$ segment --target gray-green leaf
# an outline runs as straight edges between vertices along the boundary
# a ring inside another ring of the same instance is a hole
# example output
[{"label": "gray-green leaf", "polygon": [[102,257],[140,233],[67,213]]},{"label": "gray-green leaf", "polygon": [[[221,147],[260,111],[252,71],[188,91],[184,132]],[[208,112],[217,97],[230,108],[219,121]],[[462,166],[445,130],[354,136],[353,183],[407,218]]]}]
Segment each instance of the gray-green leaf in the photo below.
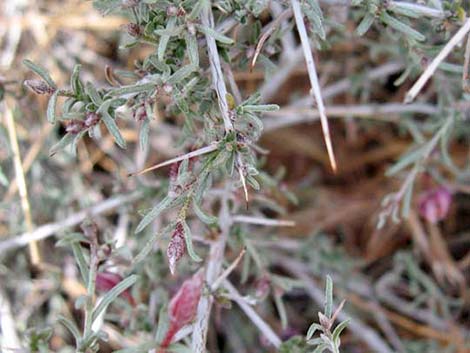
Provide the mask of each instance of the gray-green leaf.
[{"label": "gray-green leaf", "polygon": [[54,124],[56,120],[56,113],[55,113],[58,95],[59,90],[56,90],[52,95],[49,100],[46,114],[48,122],[49,122],[52,124]]},{"label": "gray-green leaf", "polygon": [[55,83],[52,79],[47,71],[43,68],[38,65],[27,59],[23,60],[24,65],[26,66],[38,75],[45,81],[46,81],[49,86],[56,89],[57,87]]},{"label": "gray-green leaf", "polygon": [[100,302],[97,307],[93,310],[92,321],[95,321],[99,317],[101,313],[105,311],[110,304],[122,293],[131,286],[137,281],[138,277],[137,275],[131,275],[109,290]]},{"label": "gray-green leaf", "polygon": [[135,232],[136,234],[140,232],[148,225],[166,209],[170,204],[172,200],[171,198],[167,196],[159,203],[149,212],[146,214],[137,227]]}]

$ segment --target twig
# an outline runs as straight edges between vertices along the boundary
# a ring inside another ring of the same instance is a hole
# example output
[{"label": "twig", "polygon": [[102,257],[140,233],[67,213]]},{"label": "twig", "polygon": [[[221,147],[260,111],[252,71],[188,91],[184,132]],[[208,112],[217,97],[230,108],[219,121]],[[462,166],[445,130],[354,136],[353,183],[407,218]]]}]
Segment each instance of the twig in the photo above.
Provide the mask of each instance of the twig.
[{"label": "twig", "polygon": [[[16,178],[21,202],[26,229],[28,232],[32,232],[34,228],[32,218],[26,183],[17,137],[14,118],[12,112],[5,101],[4,104],[4,108],[6,125],[8,132],[13,155]],[[29,244],[29,248],[31,259],[31,263],[36,266],[40,264],[41,258],[38,245],[36,241],[30,239]]]},{"label": "twig", "polygon": [[142,197],[142,192],[134,192],[134,193],[123,195],[108,199],[102,202],[74,214],[59,222],[46,224],[37,228],[33,232],[29,232],[13,236],[10,239],[0,242],[0,254],[8,250],[24,246],[31,241],[43,239],[53,235],[58,232],[77,225],[79,224],[88,217],[93,217],[107,212],[124,204],[134,202]]},{"label": "twig", "polygon": [[[281,31],[283,34],[280,39],[282,47],[281,62],[284,62],[289,59],[291,51],[295,48],[295,39],[294,34],[289,28],[289,22],[287,18],[282,21],[281,27]],[[274,18],[276,18],[284,12],[283,7],[278,1],[270,1],[270,7],[271,13]]]},{"label": "twig", "polygon": [[[373,105],[375,104],[353,105],[338,105],[325,107],[326,112],[330,118],[336,118],[353,117],[378,119],[384,121],[394,121],[392,114],[396,115],[401,114],[422,114],[431,115],[439,113],[439,108],[434,105],[418,103],[406,105],[401,103],[389,103],[391,104]],[[309,109],[293,107],[287,107],[274,112],[267,112],[263,114],[272,118],[264,118],[264,132],[271,131],[283,127],[320,119],[320,112],[316,109]]]},{"label": "twig", "polygon": [[264,32],[260,37],[257,46],[256,44],[255,52],[252,59],[250,66],[250,71],[252,71],[256,64],[257,59],[259,55],[264,44],[271,35],[277,28],[281,22],[288,18],[292,15],[292,10],[288,9],[283,11],[279,16],[268,25]]},{"label": "twig", "polygon": [[470,30],[470,18],[469,18],[454,36],[449,41],[426,69],[420,77],[408,92],[405,97],[404,103],[411,103],[416,97],[430,78],[434,73],[442,61],[445,59],[455,46],[459,44]]},{"label": "twig", "polygon": [[280,220],[272,219],[257,217],[241,215],[236,215],[232,217],[232,221],[237,222],[246,223],[258,225],[273,226],[280,226],[280,227],[284,226],[291,227],[295,226],[295,222],[294,221],[286,220]]},{"label": "twig", "polygon": [[[34,144],[30,148],[24,158],[22,165],[24,171],[26,174],[29,170],[33,162],[39,153],[47,137],[54,127],[54,125],[47,123],[45,123],[42,128],[39,137],[35,138]],[[3,201],[6,202],[10,201],[11,197],[15,194],[18,189],[18,184],[15,178],[10,184]]]},{"label": "twig", "polygon": [[[377,80],[394,74],[402,70],[405,66],[403,62],[397,61],[393,61],[369,70],[367,70],[362,74],[364,81],[368,82],[372,80]],[[353,87],[353,80],[350,78],[345,78],[323,88],[322,91],[323,98],[326,100],[334,97],[349,90]],[[291,106],[309,106],[311,101],[311,96],[309,95],[296,100]]]},{"label": "twig", "polygon": [[465,92],[470,92],[470,86],[468,80],[469,80],[469,76],[470,56],[470,34],[468,37],[467,35],[467,40],[464,58],[464,64],[462,78],[462,87]]},{"label": "twig", "polygon": [[[218,97],[218,103],[223,120],[226,133],[227,133],[233,130],[233,126],[228,113],[228,106],[226,98],[227,92],[222,71],[215,38],[207,33],[206,38],[213,83],[215,89]],[[211,8],[211,4],[209,3],[202,12],[202,18],[201,18],[203,25],[209,28],[214,28],[214,21]]]},{"label": "twig", "polygon": [[2,352],[17,352],[21,351],[21,343],[15,328],[15,320],[12,315],[11,306],[6,294],[3,290],[0,290],[0,332],[2,332],[2,338],[0,348]]},{"label": "twig", "polygon": [[138,176],[153,170],[159,169],[160,168],[183,160],[192,158],[215,151],[218,147],[216,143],[210,145],[188,153],[181,156],[176,157],[166,161],[145,169],[138,172],[129,174],[129,176]]},{"label": "twig", "polygon": [[224,281],[224,286],[227,290],[230,295],[232,300],[238,304],[242,310],[256,326],[264,336],[274,347],[279,348],[282,342],[281,340],[268,324],[259,316],[256,312],[244,299],[232,284],[228,280]]},{"label": "twig", "polygon": [[239,255],[237,257],[224,271],[213,283],[211,287],[211,291],[213,292],[218,289],[218,288],[221,284],[230,274],[237,266],[243,257],[246,252],[246,248],[243,248]]},{"label": "twig", "polygon": [[[209,258],[205,277],[208,285],[211,286],[217,278],[222,268],[226,243],[230,231],[231,223],[228,200],[229,196],[229,185],[226,185],[224,194],[222,195],[221,202],[221,208],[219,214],[219,224],[221,231],[217,240],[210,245]],[[192,337],[191,351],[195,353],[204,353],[206,350],[206,344],[207,334],[211,310],[212,308],[213,298],[211,294],[203,295],[199,301]]]},{"label": "twig", "polygon": [[337,167],[332,144],[329,129],[328,123],[322,98],[315,65],[309,40],[303,19],[303,17],[298,0],[291,0],[293,10],[297,28],[299,33],[308,71],[310,81],[314,97],[318,107],[325,143],[326,145],[331,166],[334,172],[336,173]]}]

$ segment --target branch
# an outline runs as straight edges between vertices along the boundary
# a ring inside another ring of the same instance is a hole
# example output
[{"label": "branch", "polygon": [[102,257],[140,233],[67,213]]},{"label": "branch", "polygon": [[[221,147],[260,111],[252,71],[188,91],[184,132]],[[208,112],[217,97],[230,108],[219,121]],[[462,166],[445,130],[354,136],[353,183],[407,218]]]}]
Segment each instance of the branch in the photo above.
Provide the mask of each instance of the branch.
[{"label": "branch", "polygon": [[[221,200],[221,208],[219,214],[219,224],[221,231],[218,239],[211,244],[209,254],[209,258],[206,273],[206,282],[210,288],[217,279],[222,268],[224,257],[226,242],[230,232],[231,223],[228,200],[229,202],[229,188],[227,184]],[[208,327],[213,300],[213,296],[209,293],[206,295],[202,296],[199,302],[192,336],[192,343],[191,348],[193,353],[204,353],[206,350],[206,343]]]},{"label": "branch", "polygon": [[[15,123],[11,109],[8,107],[6,101],[4,103],[5,118],[13,156],[15,172],[21,203],[25,225],[28,232],[32,232],[34,227],[32,217],[25,177],[17,136]],[[29,249],[32,265],[39,265],[41,261],[41,257],[38,245],[36,241],[30,239],[29,244]]]},{"label": "branch", "polygon": [[298,0],[291,0],[293,10],[295,19],[303,50],[313,94],[318,107],[324,138],[330,161],[331,166],[334,172],[336,172],[337,168],[332,144],[329,129],[328,123],[322,98],[315,65],[313,58],[309,40],[303,19],[303,17]]},{"label": "branch", "polygon": [[[224,123],[226,134],[234,129],[228,113],[228,104],[226,98],[227,92],[221,67],[220,59],[218,53],[215,38],[206,32],[206,38],[211,71],[212,75],[213,84],[217,94],[219,107]],[[211,7],[211,3],[205,7],[202,13],[202,24],[207,27],[213,29],[214,27],[214,21]]]},{"label": "branch", "polygon": [[13,236],[6,240],[0,242],[0,254],[5,251],[27,245],[30,241],[43,239],[53,235],[58,232],[70,227],[78,225],[88,217],[93,217],[107,212],[124,204],[134,202],[142,197],[142,193],[138,192],[135,192],[130,194],[115,197],[106,200],[91,207],[78,212],[59,222],[46,224],[37,228],[35,231]]},{"label": "branch", "polygon": [[[407,114],[420,114],[433,115],[439,113],[439,108],[434,105],[418,103],[408,105],[400,103],[391,103],[387,104],[339,105],[326,107],[326,111],[330,118],[341,118],[350,117],[367,118],[385,121],[396,121],[392,115]],[[320,112],[316,109],[307,109],[299,107],[287,107],[274,112],[264,112],[265,117],[271,117],[263,119],[264,127],[264,132],[268,132],[282,127],[314,121],[320,119]]]},{"label": "branch", "polygon": [[285,226],[287,227],[291,227],[295,226],[295,222],[290,220],[281,220],[265,218],[261,217],[257,217],[242,215],[236,215],[231,218],[235,222],[245,223],[258,225],[273,226],[277,226],[281,227]]},{"label": "branch", "polygon": [[420,77],[408,92],[405,97],[404,103],[411,103],[416,97],[444,59],[446,58],[455,46],[459,44],[470,30],[470,17],[454,36],[449,41],[426,69]]},{"label": "branch", "polygon": [[265,337],[268,341],[269,340],[274,347],[279,348],[282,342],[281,340],[268,324],[264,321],[248,303],[244,299],[232,284],[228,280],[224,280],[224,286],[230,295],[231,299],[237,303],[243,311]]}]

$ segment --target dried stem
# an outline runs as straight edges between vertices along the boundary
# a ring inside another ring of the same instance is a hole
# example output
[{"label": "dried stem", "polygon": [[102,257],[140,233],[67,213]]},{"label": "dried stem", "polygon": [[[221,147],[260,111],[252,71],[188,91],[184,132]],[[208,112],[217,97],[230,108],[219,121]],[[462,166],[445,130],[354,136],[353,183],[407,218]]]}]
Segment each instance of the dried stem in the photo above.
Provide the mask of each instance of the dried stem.
[{"label": "dried stem", "polygon": [[[213,84],[217,94],[219,107],[224,123],[226,134],[234,129],[228,113],[228,105],[226,97],[227,92],[222,71],[215,38],[209,34],[206,34],[206,38],[211,71],[212,75]],[[202,23],[207,27],[214,28],[214,21],[210,3],[208,4],[202,12]]]},{"label": "dried stem", "polygon": [[469,76],[470,56],[470,34],[468,37],[467,35],[467,40],[464,59],[464,64],[462,78],[462,86],[464,91],[466,92],[470,92],[470,86],[468,80],[469,80]]},{"label": "dried stem", "polygon": [[264,336],[274,347],[279,348],[282,342],[281,340],[268,324],[264,321],[248,303],[244,299],[236,289],[228,280],[224,281],[224,286],[227,290],[232,300],[238,304],[242,310],[249,318]]},{"label": "dried stem", "polygon": [[[12,112],[5,101],[4,106],[6,125],[8,131],[14,162],[16,177],[19,193],[21,200],[21,205],[23,212],[24,219],[27,231],[32,232],[34,228],[32,219],[31,212],[24,172],[22,164],[20,152],[17,137],[15,123]],[[39,248],[37,242],[34,240],[29,240],[29,248],[31,260],[31,263],[36,266],[40,264],[41,258]]]},{"label": "dried stem", "polygon": [[[205,278],[210,288],[218,278],[222,268],[226,243],[230,231],[231,223],[228,200],[230,195],[229,185],[226,185],[224,193],[221,199],[221,208],[219,214],[219,224],[221,231],[217,240],[212,243],[210,247],[209,256]],[[206,294],[201,297],[198,307],[192,337],[192,352],[197,353],[204,353],[206,350],[206,343],[208,327],[213,300],[211,293]]]},{"label": "dried stem", "polygon": [[330,135],[329,128],[322,97],[316,69],[309,40],[305,26],[301,9],[298,0],[291,0],[291,2],[298,31],[300,37],[308,72],[313,94],[318,107],[324,138],[330,161],[331,166],[334,172],[336,173],[337,167]]},{"label": "dried stem", "polygon": [[420,77],[408,92],[405,97],[404,103],[411,103],[416,97],[444,59],[446,58],[455,46],[459,44],[470,30],[470,19],[467,19],[464,24],[454,36],[449,41],[426,69]]},{"label": "dried stem", "polygon": [[[429,115],[438,114],[440,110],[437,106],[428,104],[418,103],[406,105],[399,103],[391,103],[387,104],[342,105],[328,106],[325,108],[327,113],[330,118],[336,118],[354,117],[375,119],[383,121],[397,121],[396,117],[400,114],[424,114]],[[320,112],[316,109],[296,107],[287,107],[274,112],[267,112],[263,115],[270,118],[264,118],[264,131],[266,132],[290,125],[299,124],[314,120],[320,119]]]},{"label": "dried stem", "polygon": [[245,223],[258,225],[271,226],[277,226],[281,227],[285,226],[287,227],[291,227],[295,226],[295,222],[294,221],[286,220],[280,220],[257,217],[241,215],[236,215],[231,219],[235,222]]},{"label": "dried stem", "polygon": [[136,201],[142,197],[142,192],[134,192],[134,193],[123,195],[108,199],[91,207],[78,212],[72,215],[59,222],[46,224],[36,228],[33,232],[29,232],[14,236],[4,241],[0,242],[0,254],[8,250],[24,246],[31,241],[44,239],[66,229],[77,225],[84,221],[88,217],[93,217],[107,212],[122,205]]}]

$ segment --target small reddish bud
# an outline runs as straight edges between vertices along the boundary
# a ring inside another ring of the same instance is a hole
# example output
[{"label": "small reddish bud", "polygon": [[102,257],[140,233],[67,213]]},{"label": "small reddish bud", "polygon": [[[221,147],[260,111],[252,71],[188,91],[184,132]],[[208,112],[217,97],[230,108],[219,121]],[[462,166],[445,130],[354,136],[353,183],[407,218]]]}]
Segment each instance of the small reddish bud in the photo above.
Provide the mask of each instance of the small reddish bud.
[{"label": "small reddish bud", "polygon": [[199,301],[201,296],[203,285],[203,274],[200,270],[190,278],[186,280],[175,295],[174,295],[169,304],[169,321],[170,321],[168,330],[164,339],[160,346],[160,353],[165,352],[165,350],[170,344],[174,336],[181,328],[190,323],[194,318],[196,314]]},{"label": "small reddish bud", "polygon": [[133,117],[135,118],[133,119],[139,122],[143,121],[147,116],[146,110],[144,105],[142,104],[137,108],[135,109]]},{"label": "small reddish bud", "polygon": [[167,8],[167,16],[173,17],[178,15],[178,9],[177,7],[172,5]]},{"label": "small reddish bud", "polygon": [[[113,288],[124,279],[118,274],[110,272],[101,272],[97,274],[96,281],[96,289],[101,292],[107,292]],[[119,295],[127,300],[131,306],[135,306],[136,304],[134,299],[130,293],[129,289],[127,289]]]},{"label": "small reddish bud", "polygon": [[69,133],[73,134],[77,134],[84,130],[86,127],[85,122],[81,120],[73,120],[69,122],[66,127],[66,132]]},{"label": "small reddish bud", "polygon": [[91,127],[95,125],[100,121],[101,117],[98,113],[94,112],[87,112],[85,118],[85,126],[87,127]]},{"label": "small reddish bud", "polygon": [[446,218],[449,211],[452,200],[452,195],[450,191],[445,187],[439,187],[425,192],[420,195],[418,201],[419,207],[419,211],[420,215],[428,221],[434,224]]},{"label": "small reddish bud", "polygon": [[127,23],[126,29],[129,35],[133,37],[139,37],[142,35],[143,31],[142,27],[139,25],[135,23],[129,23],[128,25]]},{"label": "small reddish bud", "polygon": [[186,246],[184,236],[184,232],[182,224],[178,223],[173,233],[167,249],[167,255],[171,274],[175,274],[176,265],[179,260],[183,257],[186,251]]},{"label": "small reddish bud", "polygon": [[171,94],[173,90],[173,86],[170,84],[167,83],[163,84],[163,91],[167,94]]},{"label": "small reddish bud", "polygon": [[261,299],[265,299],[269,293],[270,289],[271,280],[267,274],[264,274],[256,281],[255,286],[255,295],[256,297]]},{"label": "small reddish bud", "polygon": [[24,83],[25,86],[35,93],[41,95],[49,95],[54,93],[56,89],[50,86],[45,82],[41,80],[25,80]]},{"label": "small reddish bud", "polygon": [[318,313],[319,321],[322,327],[326,330],[330,330],[332,323],[330,319],[322,313],[320,312]]},{"label": "small reddish bud", "polygon": [[187,25],[187,29],[189,34],[193,36],[197,35],[195,34],[197,33],[195,24],[191,22],[190,21]]}]

